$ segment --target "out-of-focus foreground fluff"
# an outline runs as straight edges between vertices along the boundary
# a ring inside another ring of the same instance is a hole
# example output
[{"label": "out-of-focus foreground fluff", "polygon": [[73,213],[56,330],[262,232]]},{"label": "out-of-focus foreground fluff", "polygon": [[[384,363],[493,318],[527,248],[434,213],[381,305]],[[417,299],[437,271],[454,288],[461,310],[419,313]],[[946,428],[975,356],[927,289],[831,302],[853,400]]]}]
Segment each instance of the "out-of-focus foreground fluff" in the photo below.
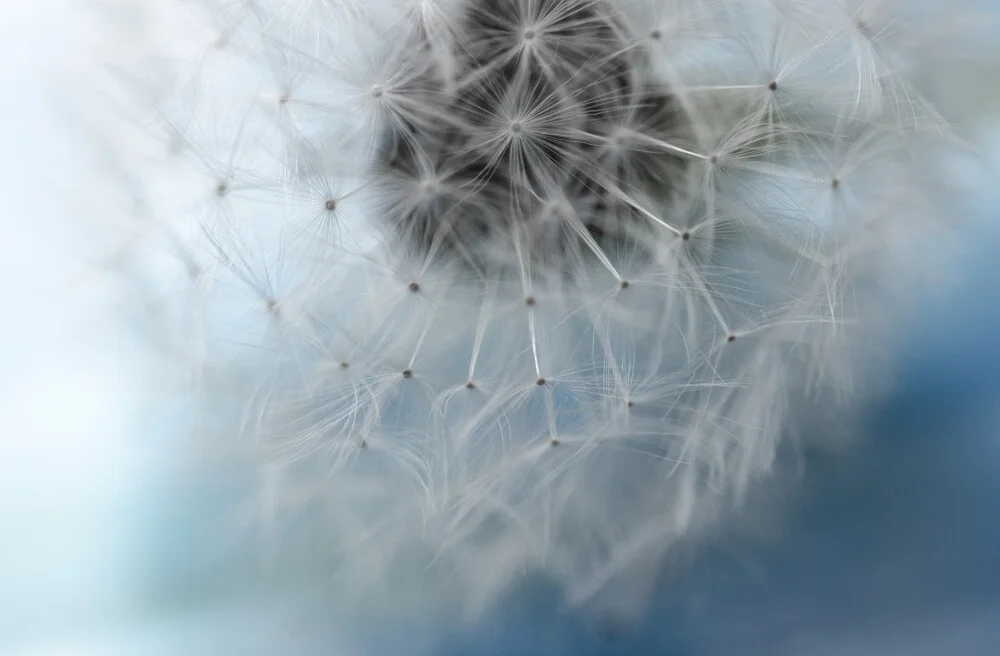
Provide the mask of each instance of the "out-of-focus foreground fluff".
[{"label": "out-of-focus foreground fluff", "polygon": [[473,619],[530,577],[547,579],[569,605],[594,604],[626,617],[641,610],[661,569],[682,570],[691,551],[720,528],[780,506],[761,486],[815,451],[847,446],[858,401],[880,393],[890,378],[884,350],[908,330],[908,301],[945,273],[967,194],[957,170],[976,158],[947,85],[960,78],[976,13],[960,3],[859,0],[126,0],[97,6],[110,34],[101,54],[109,70],[81,116],[92,118],[105,183],[90,190],[104,208],[102,264],[118,274],[137,329],[151,345],[163,427],[176,451],[207,472],[254,472],[241,492],[242,510],[224,516],[230,539],[264,546],[271,563],[302,561],[331,581],[331,593],[356,612],[454,612]]}]

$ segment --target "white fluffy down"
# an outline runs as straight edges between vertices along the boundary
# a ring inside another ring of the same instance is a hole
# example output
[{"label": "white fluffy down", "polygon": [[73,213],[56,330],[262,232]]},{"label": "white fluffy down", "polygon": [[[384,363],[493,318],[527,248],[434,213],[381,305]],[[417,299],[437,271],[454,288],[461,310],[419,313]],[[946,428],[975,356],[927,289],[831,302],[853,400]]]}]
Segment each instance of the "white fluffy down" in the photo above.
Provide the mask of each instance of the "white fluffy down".
[{"label": "white fluffy down", "polygon": [[[305,542],[347,599],[412,604],[433,592],[475,614],[527,573],[540,572],[561,586],[569,603],[585,603],[614,589],[641,598],[646,568],[696,540],[741,502],[751,483],[769,474],[781,449],[825,432],[802,429],[832,409],[846,427],[858,393],[871,391],[880,341],[903,330],[905,294],[934,274],[952,232],[957,194],[948,167],[966,148],[923,84],[929,58],[963,40],[947,18],[903,0],[507,0],[493,4],[453,0],[273,0],[170,2],[129,4],[113,52],[115,90],[126,119],[106,141],[129,211],[113,254],[155,315],[157,346],[202,404],[205,428],[184,443],[217,462],[252,466],[259,476],[245,503],[291,556]],[[532,85],[530,75],[500,91],[472,146],[510,162],[512,184],[531,189],[539,204],[510,202],[509,213],[525,212],[475,241],[460,230],[460,245],[487,258],[472,268],[454,248],[411,249],[385,208],[421,210],[446,193],[478,193],[430,166],[396,185],[376,163],[380,134],[403,121],[419,131],[442,94],[462,98],[467,57],[486,65],[537,66],[557,77],[602,50],[573,31],[597,19],[611,21],[621,54],[644,53],[634,79],[670,93],[679,114],[676,138],[645,132],[642,122],[621,124],[632,149],[569,124],[563,102],[533,105],[516,94]],[[597,143],[594,157],[629,159],[656,153],[681,161],[669,195],[643,191],[623,180],[604,185],[630,223],[628,238],[599,241],[585,228],[586,212],[522,170],[545,170],[548,144],[568,136]],[[465,11],[485,5],[492,31],[472,37],[463,31]]]}]

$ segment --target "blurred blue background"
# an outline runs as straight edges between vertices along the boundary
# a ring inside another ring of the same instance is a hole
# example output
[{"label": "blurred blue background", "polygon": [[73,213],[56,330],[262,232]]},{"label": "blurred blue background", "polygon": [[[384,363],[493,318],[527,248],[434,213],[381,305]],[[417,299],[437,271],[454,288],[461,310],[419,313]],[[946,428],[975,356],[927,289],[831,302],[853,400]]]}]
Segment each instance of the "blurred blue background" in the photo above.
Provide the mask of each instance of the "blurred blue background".
[{"label": "blurred blue background", "polygon": [[219,540],[218,512],[226,503],[230,481],[190,479],[158,447],[176,417],[132,422],[145,400],[136,394],[143,372],[122,329],[105,318],[114,291],[103,278],[87,274],[69,232],[53,229],[85,219],[68,211],[61,197],[85,184],[72,165],[77,154],[47,115],[48,99],[39,85],[77,23],[52,24],[57,0],[30,5],[3,8],[3,85],[13,101],[3,106],[3,192],[0,340],[0,654],[19,656],[440,654],[444,655],[537,654],[660,654],[681,656],[1000,655],[1000,232],[1000,132],[991,118],[984,119],[981,140],[994,159],[972,203],[980,221],[969,228],[958,284],[922,307],[906,343],[898,345],[898,389],[871,409],[862,446],[848,455],[810,462],[780,539],[705,553],[682,580],[666,583],[644,622],[622,627],[612,618],[557,613],[544,590],[516,599],[471,631],[456,632],[441,625],[407,625],[384,617],[345,627],[318,598],[278,579],[266,585],[247,574],[256,563]]}]

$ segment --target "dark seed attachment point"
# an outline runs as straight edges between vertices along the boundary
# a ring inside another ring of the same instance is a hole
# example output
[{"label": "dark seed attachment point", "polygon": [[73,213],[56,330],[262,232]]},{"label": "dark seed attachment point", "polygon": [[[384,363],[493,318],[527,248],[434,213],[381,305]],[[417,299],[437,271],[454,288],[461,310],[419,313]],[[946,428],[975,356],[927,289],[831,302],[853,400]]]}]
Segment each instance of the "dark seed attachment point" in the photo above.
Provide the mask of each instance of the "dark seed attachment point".
[{"label": "dark seed attachment point", "polygon": [[549,442],[550,446],[555,447],[560,445],[561,444],[560,439],[552,437]]},{"label": "dark seed attachment point", "polygon": [[524,302],[527,307],[534,307],[537,305],[537,301],[534,297],[530,296],[529,296],[527,297],[526,297]]},{"label": "dark seed attachment point", "polygon": [[727,342],[731,342],[730,343],[736,340],[737,336],[734,334],[729,334],[727,338]]},{"label": "dark seed attachment point", "polygon": [[620,289],[626,289],[630,287],[630,282],[627,280],[621,280],[619,284]]},{"label": "dark seed attachment point", "polygon": [[539,386],[544,386],[547,382],[546,378],[542,377],[539,377],[536,381],[536,385]]},{"label": "dark seed attachment point", "polygon": [[686,231],[681,235],[682,240],[685,241],[689,241],[691,237],[691,233]]},{"label": "dark seed attachment point", "polygon": [[419,283],[415,281],[411,281],[408,285],[408,290],[411,292],[416,293],[420,291],[421,287]]},{"label": "dark seed attachment point", "polygon": [[343,370],[347,370],[350,366],[350,364],[346,361],[341,361],[339,367]]},{"label": "dark seed attachment point", "polygon": [[413,374],[412,370],[410,369],[405,369],[401,372],[404,379],[408,379],[412,378]]},{"label": "dark seed attachment point", "polygon": [[772,80],[768,86],[768,89],[772,91],[772,92],[777,90],[778,86],[777,82]]},{"label": "dark seed attachment point", "polygon": [[831,182],[831,187],[834,189],[838,189],[840,185],[840,182],[838,178],[833,178]]},{"label": "dark seed attachment point", "polygon": [[326,211],[332,212],[336,210],[337,206],[336,200],[332,199],[327,199],[324,203],[324,207]]},{"label": "dark seed attachment point", "polygon": [[471,390],[476,388],[476,384],[472,381],[469,381],[465,383],[465,388]]}]

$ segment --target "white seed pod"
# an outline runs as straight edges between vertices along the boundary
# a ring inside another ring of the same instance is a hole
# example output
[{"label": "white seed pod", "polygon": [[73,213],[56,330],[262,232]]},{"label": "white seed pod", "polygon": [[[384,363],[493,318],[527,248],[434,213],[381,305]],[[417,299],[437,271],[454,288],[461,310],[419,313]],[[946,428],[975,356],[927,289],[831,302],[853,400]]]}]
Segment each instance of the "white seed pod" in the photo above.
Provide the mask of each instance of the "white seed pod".
[{"label": "white seed pod", "polygon": [[218,457],[259,467],[261,483],[247,501],[267,513],[309,522],[311,546],[329,557],[317,566],[339,577],[344,598],[400,603],[434,591],[475,614],[533,570],[558,582],[570,603],[585,603],[623,585],[639,598],[646,568],[703,536],[773,469],[783,445],[826,433],[801,429],[829,412],[847,424],[858,395],[877,391],[878,348],[903,329],[903,300],[942,267],[959,202],[947,164],[966,153],[959,132],[921,83],[931,56],[909,37],[935,24],[935,12],[883,2],[655,0],[261,0],[179,3],[163,0],[164,17],[185,11],[199,28],[148,40],[149,54],[126,77],[141,132],[159,145],[147,152],[121,144],[144,215],[141,240],[169,251],[168,262],[140,262],[156,273],[174,347],[206,382],[206,409],[224,428],[191,437]]}]

